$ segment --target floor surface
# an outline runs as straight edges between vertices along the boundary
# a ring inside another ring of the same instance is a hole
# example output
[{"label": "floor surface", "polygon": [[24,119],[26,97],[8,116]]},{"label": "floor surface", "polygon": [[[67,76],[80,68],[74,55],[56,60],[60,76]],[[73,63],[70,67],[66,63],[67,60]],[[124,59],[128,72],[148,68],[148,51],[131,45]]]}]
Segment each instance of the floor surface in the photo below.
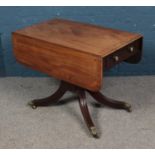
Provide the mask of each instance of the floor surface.
[{"label": "floor surface", "polygon": [[[100,134],[100,139],[95,139],[91,137],[83,120],[77,100],[70,100],[65,104],[47,107],[39,107],[34,110],[27,106],[27,102],[35,98],[39,98],[47,96],[54,92],[58,86],[59,82],[57,80],[50,78],[0,78],[0,148],[155,148],[155,76],[142,76],[138,77],[132,76],[134,77],[108,77],[104,79],[103,88],[101,91],[108,96],[117,99],[123,100],[132,104],[133,113],[129,113],[123,110],[115,110],[107,107],[97,108],[93,107],[94,100],[88,95],[89,108],[93,119]],[[68,93],[62,98],[72,98],[74,94]]]}]

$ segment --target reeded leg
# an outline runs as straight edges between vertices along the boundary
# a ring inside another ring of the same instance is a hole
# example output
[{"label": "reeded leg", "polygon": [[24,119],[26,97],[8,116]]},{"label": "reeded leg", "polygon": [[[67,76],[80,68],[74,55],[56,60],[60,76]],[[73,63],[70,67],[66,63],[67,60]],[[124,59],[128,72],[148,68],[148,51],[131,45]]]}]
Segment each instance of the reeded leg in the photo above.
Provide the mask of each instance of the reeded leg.
[{"label": "reeded leg", "polygon": [[88,91],[92,97],[96,100],[101,104],[102,104],[118,109],[124,109],[128,111],[129,112],[131,112],[131,105],[127,103],[121,101],[117,101],[106,97],[102,94],[99,92],[94,92]]},{"label": "reeded leg", "polygon": [[56,92],[50,96],[42,99],[37,99],[33,100],[28,104],[34,109],[38,107],[36,106],[50,106],[48,105],[53,104],[59,101],[62,96],[64,95],[67,90],[66,84],[62,82],[61,82],[60,86]]},{"label": "reeded leg", "polygon": [[80,90],[78,93],[79,101],[80,108],[84,119],[88,127],[88,128],[93,136],[96,138],[98,138],[98,134],[97,133],[96,128],[92,120],[87,106],[86,99],[85,91],[84,90]]}]

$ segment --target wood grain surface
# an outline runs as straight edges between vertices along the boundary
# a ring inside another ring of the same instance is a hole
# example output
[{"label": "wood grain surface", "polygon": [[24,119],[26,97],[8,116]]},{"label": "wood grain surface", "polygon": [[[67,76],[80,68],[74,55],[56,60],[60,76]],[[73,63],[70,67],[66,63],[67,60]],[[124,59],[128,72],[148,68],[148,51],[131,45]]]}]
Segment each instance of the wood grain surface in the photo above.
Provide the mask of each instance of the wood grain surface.
[{"label": "wood grain surface", "polygon": [[15,55],[18,61],[34,69],[41,71],[57,78],[79,86],[90,90],[96,91],[100,89],[102,80],[102,58],[98,56],[93,55],[79,51],[59,46],[49,43],[38,40],[37,40],[23,36],[22,35],[14,34],[13,37],[13,46]]},{"label": "wood grain surface", "polygon": [[131,33],[123,31],[111,29],[98,26],[87,24],[71,21],[60,19],[54,19],[27,27],[17,31],[13,33],[13,47],[15,55],[17,60],[24,64],[29,66],[34,69],[41,71],[49,75],[76,85],[92,91],[99,91],[101,87],[103,74],[104,64],[103,62],[105,58],[116,51],[143,37],[135,33]]},{"label": "wood grain surface", "polygon": [[107,28],[93,25],[76,22],[67,20],[59,19],[53,19],[55,20],[51,20],[37,24],[35,24],[31,26],[21,30],[16,31],[16,33],[22,34],[31,37],[51,43],[53,43],[67,47],[79,50],[85,52],[90,53],[104,57],[105,56],[112,53],[116,50],[141,37],[141,35],[139,34],[126,32],[124,31]]}]

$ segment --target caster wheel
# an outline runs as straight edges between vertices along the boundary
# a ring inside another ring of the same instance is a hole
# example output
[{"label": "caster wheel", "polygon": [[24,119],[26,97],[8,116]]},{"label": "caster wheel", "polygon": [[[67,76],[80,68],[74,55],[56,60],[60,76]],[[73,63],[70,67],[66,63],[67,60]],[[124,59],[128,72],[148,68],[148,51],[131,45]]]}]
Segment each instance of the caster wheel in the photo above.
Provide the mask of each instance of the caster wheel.
[{"label": "caster wheel", "polygon": [[37,107],[32,101],[28,103],[29,107],[30,105],[32,109],[36,109]]},{"label": "caster wheel", "polygon": [[97,134],[96,127],[92,126],[91,128],[90,126],[90,131],[91,133],[94,138],[99,138],[99,135]]},{"label": "caster wheel", "polygon": [[127,110],[128,112],[132,112],[132,108],[130,106]]},{"label": "caster wheel", "polygon": [[36,109],[38,107],[35,105],[30,106],[33,108],[31,109]]},{"label": "caster wheel", "polygon": [[125,108],[128,112],[132,112],[132,109],[130,104],[126,103],[125,104]]}]

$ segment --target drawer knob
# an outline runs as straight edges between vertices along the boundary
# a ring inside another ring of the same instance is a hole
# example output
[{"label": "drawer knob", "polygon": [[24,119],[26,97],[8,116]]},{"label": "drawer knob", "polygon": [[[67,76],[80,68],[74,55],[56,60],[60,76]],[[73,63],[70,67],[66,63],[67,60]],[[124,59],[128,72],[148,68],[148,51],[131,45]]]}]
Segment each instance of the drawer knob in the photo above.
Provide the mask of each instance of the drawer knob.
[{"label": "drawer knob", "polygon": [[119,60],[119,57],[117,56],[115,56],[113,57],[116,62],[120,61]]},{"label": "drawer knob", "polygon": [[131,53],[134,52],[134,47],[130,47],[130,51]]}]

